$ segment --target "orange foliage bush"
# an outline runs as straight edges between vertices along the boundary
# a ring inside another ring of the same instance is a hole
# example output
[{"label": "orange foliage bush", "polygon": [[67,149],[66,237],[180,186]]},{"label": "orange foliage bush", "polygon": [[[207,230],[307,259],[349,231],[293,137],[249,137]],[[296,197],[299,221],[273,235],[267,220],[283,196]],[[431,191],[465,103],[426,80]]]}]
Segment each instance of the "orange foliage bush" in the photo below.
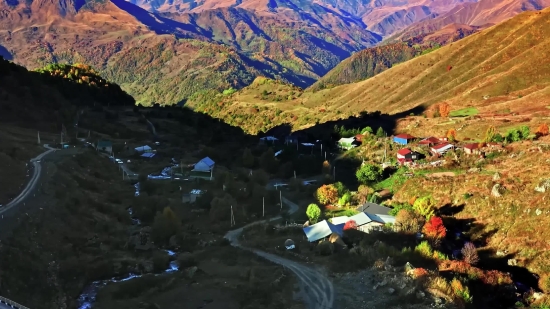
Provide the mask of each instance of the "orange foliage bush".
[{"label": "orange foliage bush", "polygon": [[445,237],[446,235],[446,230],[445,226],[444,226],[441,218],[439,217],[434,216],[427,222],[426,223],[423,228],[423,232],[428,238],[435,239],[440,239]]},{"label": "orange foliage bush", "polygon": [[338,200],[338,189],[333,185],[324,185],[317,189],[316,196],[319,202],[324,205],[336,203]]},{"label": "orange foliage bush", "polygon": [[417,279],[420,278],[428,276],[428,271],[426,269],[422,268],[415,268],[412,273],[413,278]]},{"label": "orange foliage bush", "polygon": [[343,228],[343,230],[356,229],[357,229],[357,226],[356,221],[352,220],[350,220],[346,222]]},{"label": "orange foliage bush", "polygon": [[544,123],[545,124],[541,124],[537,129],[536,134],[540,136],[545,136],[549,134],[549,129],[548,125]]},{"label": "orange foliage bush", "polygon": [[438,105],[439,115],[442,117],[448,117],[450,113],[450,107],[448,103],[445,102]]}]

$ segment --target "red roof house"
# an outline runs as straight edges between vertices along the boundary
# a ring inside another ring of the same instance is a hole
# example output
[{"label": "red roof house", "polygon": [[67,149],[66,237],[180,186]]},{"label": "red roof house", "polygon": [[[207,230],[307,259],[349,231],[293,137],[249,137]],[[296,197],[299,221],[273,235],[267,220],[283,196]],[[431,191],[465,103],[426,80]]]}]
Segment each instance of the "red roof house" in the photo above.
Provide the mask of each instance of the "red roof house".
[{"label": "red roof house", "polygon": [[478,154],[481,152],[480,147],[481,149],[484,145],[480,143],[469,143],[471,144],[466,144],[463,146],[465,154]]},{"label": "red roof house", "polygon": [[423,145],[427,145],[429,146],[434,145],[440,143],[440,139],[439,139],[435,137],[429,137],[420,141],[419,144]]},{"label": "red roof house", "polygon": [[397,157],[398,161],[403,162],[401,161],[412,162],[412,160],[416,160],[419,158],[419,154],[417,152],[411,151],[411,150],[407,148],[403,148],[397,152]]},{"label": "red roof house", "polygon": [[441,143],[441,144],[431,147],[431,152],[436,155],[441,155],[454,148],[454,145],[447,143]]}]

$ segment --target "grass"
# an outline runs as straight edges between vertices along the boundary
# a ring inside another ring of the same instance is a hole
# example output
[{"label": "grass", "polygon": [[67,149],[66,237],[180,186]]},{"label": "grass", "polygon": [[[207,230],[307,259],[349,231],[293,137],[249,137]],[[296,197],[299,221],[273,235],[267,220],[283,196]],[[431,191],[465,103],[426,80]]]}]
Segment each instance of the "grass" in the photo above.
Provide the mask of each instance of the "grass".
[{"label": "grass", "polygon": [[467,107],[469,108],[458,109],[460,110],[451,111],[449,115],[451,117],[465,117],[477,115],[479,112],[479,110],[477,108],[473,107]]}]

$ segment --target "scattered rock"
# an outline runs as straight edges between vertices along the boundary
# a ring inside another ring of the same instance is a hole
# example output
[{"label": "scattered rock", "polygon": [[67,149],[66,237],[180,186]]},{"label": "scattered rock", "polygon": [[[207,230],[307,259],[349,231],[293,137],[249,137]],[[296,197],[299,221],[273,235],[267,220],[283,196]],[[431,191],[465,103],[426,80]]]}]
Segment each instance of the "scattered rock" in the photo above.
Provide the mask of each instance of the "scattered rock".
[{"label": "scattered rock", "polygon": [[517,266],[517,260],[515,259],[508,259],[507,264],[510,266]]},{"label": "scattered rock", "polygon": [[544,294],[539,292],[534,292],[536,293],[533,293],[532,297],[536,300],[538,300],[542,298],[543,296],[544,298]]},{"label": "scattered rock", "polygon": [[546,180],[540,182],[538,186],[536,186],[534,190],[538,192],[545,193],[549,188],[550,190],[550,179],[546,179]]},{"label": "scattered rock", "polygon": [[497,256],[501,257],[506,255],[506,253],[502,251],[497,251],[496,254]]},{"label": "scattered rock", "polygon": [[388,290],[388,294],[392,295],[393,294],[395,293],[395,289],[393,288],[389,288]]},{"label": "scattered rock", "polygon": [[497,181],[501,179],[501,177],[500,173],[496,172],[493,176],[493,181]]},{"label": "scattered rock", "polygon": [[480,172],[481,170],[481,168],[475,167],[474,168],[470,168],[468,171],[468,173],[473,173]]},{"label": "scattered rock", "polygon": [[386,285],[388,284],[386,283],[388,283],[386,279],[385,279],[377,285],[381,286],[379,287],[382,287]]},{"label": "scattered rock", "polygon": [[495,197],[501,197],[504,192],[504,187],[497,183],[497,184],[494,185],[491,191],[491,195]]},{"label": "scattered rock", "polygon": [[535,209],[537,210],[535,212],[537,216],[541,215],[542,213],[543,212],[539,209]]}]

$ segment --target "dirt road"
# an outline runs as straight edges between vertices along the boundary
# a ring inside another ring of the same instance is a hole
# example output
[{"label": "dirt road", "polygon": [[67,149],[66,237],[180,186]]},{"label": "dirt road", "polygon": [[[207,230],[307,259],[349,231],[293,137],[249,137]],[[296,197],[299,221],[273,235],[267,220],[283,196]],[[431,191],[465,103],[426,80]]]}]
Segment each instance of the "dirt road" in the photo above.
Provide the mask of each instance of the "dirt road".
[{"label": "dirt road", "polygon": [[[299,279],[303,287],[303,290],[306,297],[305,301],[309,309],[332,309],[334,301],[334,289],[330,280],[321,272],[309,267],[293,261],[259,250],[241,246],[239,242],[239,237],[244,229],[250,226],[280,219],[279,216],[267,220],[257,221],[240,228],[227,232],[225,238],[229,240],[232,245],[239,248],[250,251],[270,261],[285,267],[293,272]],[[283,203],[289,206],[288,214],[291,214],[299,210],[298,205],[283,197]]]}]

